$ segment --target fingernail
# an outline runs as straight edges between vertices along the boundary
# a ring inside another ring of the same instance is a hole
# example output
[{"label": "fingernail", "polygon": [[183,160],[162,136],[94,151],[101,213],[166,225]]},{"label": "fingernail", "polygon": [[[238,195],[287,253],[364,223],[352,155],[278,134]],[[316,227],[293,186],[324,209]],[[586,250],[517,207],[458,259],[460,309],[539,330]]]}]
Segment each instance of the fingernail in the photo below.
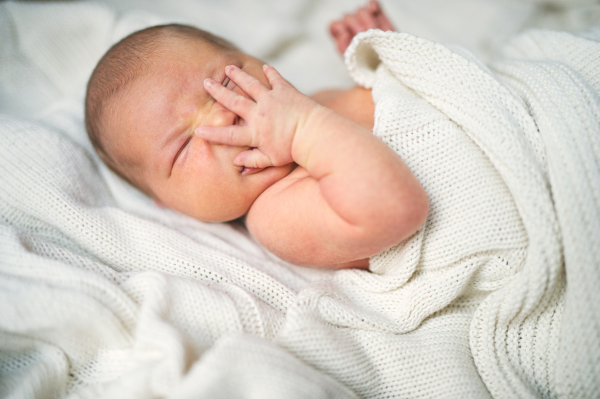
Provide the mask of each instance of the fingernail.
[{"label": "fingernail", "polygon": [[268,64],[264,64],[263,66],[263,70],[265,70],[270,67],[269,66]]},{"label": "fingernail", "polygon": [[233,160],[233,164],[236,166],[244,166],[243,159],[236,156]]},{"label": "fingernail", "polygon": [[234,70],[235,68],[235,66],[233,65],[229,65],[225,67],[226,72],[230,72]]},{"label": "fingernail", "polygon": [[204,85],[207,86],[211,86],[215,83],[214,82],[211,78],[206,78],[204,81]]}]

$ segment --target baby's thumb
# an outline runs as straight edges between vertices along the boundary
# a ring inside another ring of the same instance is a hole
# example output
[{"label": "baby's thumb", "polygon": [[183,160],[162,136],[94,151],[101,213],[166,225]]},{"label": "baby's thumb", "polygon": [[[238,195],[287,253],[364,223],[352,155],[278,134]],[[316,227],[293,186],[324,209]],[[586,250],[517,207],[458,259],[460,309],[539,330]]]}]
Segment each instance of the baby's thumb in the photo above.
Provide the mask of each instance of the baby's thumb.
[{"label": "baby's thumb", "polygon": [[257,148],[252,148],[254,149],[244,151],[237,155],[234,159],[234,164],[238,166],[242,166],[250,168],[263,168],[271,166],[275,166],[269,157],[268,157]]}]

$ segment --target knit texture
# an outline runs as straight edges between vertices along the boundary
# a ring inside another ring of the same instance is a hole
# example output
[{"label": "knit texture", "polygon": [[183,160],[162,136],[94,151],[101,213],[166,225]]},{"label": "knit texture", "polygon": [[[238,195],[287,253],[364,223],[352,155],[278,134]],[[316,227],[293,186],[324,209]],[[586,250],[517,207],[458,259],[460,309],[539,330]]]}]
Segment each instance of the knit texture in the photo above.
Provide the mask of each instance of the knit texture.
[{"label": "knit texture", "polygon": [[402,303],[411,305],[401,319],[409,328],[432,311],[447,305],[462,290],[462,296],[475,296],[482,291],[491,292],[478,307],[470,326],[470,347],[479,373],[493,397],[592,397],[598,393],[600,361],[600,308],[599,303],[600,266],[600,114],[599,83],[600,49],[598,29],[578,36],[562,32],[536,30],[517,37],[504,49],[504,57],[487,68],[465,53],[461,57],[442,46],[405,34],[374,31],[359,35],[346,55],[351,73],[359,83],[372,88],[376,106],[375,133],[400,154],[421,181],[430,198],[431,211],[426,225],[411,239],[372,259],[372,270],[407,282],[400,289],[413,288]]},{"label": "knit texture", "polygon": [[[426,188],[432,209],[425,226],[407,241],[371,259],[371,273],[357,270],[319,271],[287,265],[266,252],[237,224],[204,224],[156,205],[110,172],[95,156],[85,135],[80,101],[65,102],[35,121],[0,115],[0,397],[210,398],[378,398],[593,397],[599,391],[600,339],[599,211],[600,57],[596,31],[579,36],[558,32],[533,31],[516,38],[489,69],[467,53],[408,35],[371,31],[357,36],[346,53],[348,68],[358,83],[372,87],[376,108],[375,133],[402,156]],[[82,6],[92,22],[107,30],[114,16]],[[75,12],[61,26],[83,26]],[[85,65],[93,65],[94,50],[89,49]],[[67,51],[68,41],[53,44]]]}]

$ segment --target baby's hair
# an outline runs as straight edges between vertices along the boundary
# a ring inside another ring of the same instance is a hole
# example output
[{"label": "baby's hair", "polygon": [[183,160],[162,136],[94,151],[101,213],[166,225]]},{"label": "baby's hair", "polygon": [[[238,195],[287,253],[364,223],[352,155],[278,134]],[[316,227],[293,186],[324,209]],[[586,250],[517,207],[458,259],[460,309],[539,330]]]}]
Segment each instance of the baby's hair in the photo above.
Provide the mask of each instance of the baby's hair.
[{"label": "baby's hair", "polygon": [[136,79],[144,75],[152,64],[153,58],[160,57],[167,39],[174,38],[189,40],[199,40],[224,50],[234,51],[238,50],[233,44],[208,32],[191,26],[178,24],[170,24],[150,27],[133,33],[112,46],[104,55],[97,64],[88,82],[85,101],[85,124],[88,135],[94,147],[98,154],[108,167],[131,183],[130,179],[118,167],[116,162],[107,151],[103,139],[103,131],[106,127],[103,123],[110,101]]}]

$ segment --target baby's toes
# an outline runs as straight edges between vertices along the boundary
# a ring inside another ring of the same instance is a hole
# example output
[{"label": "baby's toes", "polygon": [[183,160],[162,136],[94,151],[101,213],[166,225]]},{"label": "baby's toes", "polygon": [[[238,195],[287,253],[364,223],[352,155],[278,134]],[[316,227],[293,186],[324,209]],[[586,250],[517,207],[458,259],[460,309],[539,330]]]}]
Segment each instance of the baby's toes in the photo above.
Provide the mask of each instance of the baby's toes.
[{"label": "baby's toes", "polygon": [[334,21],[330,26],[330,32],[335,40],[339,53],[343,55],[346,49],[349,45],[353,36],[348,29],[344,23],[340,21]]},{"label": "baby's toes", "polygon": [[374,14],[382,12],[379,3],[375,0],[371,0],[367,6],[365,7],[373,14]]},{"label": "baby's toes", "polygon": [[383,31],[397,31],[397,30],[394,26],[389,20],[385,14],[381,13],[380,13],[375,16],[375,17],[377,21],[378,29],[379,29]]},{"label": "baby's toes", "polygon": [[372,12],[367,8],[362,8],[358,10],[356,14],[361,24],[365,29],[363,30],[373,29],[378,28],[378,27],[376,23],[377,22]]},{"label": "baby's toes", "polygon": [[368,29],[363,25],[361,21],[356,14],[349,14],[344,17],[343,21],[354,37],[357,33],[359,33],[364,31]]},{"label": "baby's toes", "polygon": [[338,20],[331,23],[329,28],[331,36],[336,39],[341,35],[344,33],[345,29],[344,23]]}]

